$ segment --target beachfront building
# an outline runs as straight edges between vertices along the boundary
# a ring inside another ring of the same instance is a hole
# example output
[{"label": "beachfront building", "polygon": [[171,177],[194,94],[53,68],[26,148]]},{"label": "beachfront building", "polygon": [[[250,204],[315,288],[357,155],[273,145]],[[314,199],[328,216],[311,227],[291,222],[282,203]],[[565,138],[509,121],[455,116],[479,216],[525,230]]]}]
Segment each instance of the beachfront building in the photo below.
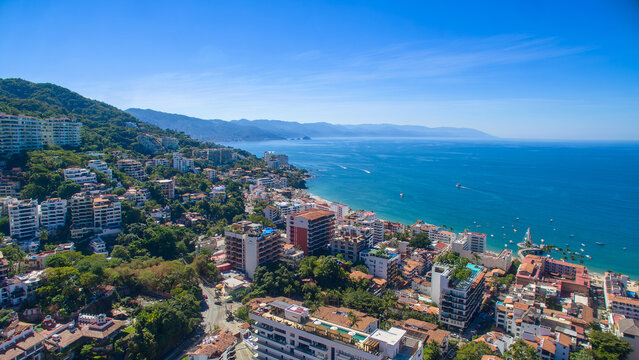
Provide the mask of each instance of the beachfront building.
[{"label": "beachfront building", "polygon": [[457,239],[457,234],[451,231],[448,231],[439,226],[432,224],[426,223],[419,219],[416,223],[410,226],[410,229],[413,234],[424,233],[428,234],[429,239],[433,242],[450,243]]},{"label": "beachfront building", "polygon": [[366,265],[369,270],[369,273],[375,276],[386,280],[392,285],[394,280],[399,279],[401,260],[399,254],[393,249],[387,248],[383,250],[376,248],[370,248],[360,252],[359,259]]},{"label": "beachfront building", "polygon": [[160,180],[155,180],[153,181],[159,185],[160,185],[163,196],[164,196],[168,199],[173,199],[175,196],[175,182],[171,179],[162,179]]},{"label": "beachfront building", "polygon": [[466,231],[461,234],[461,239],[468,244],[468,249],[474,253],[484,253],[486,248],[486,239],[487,235],[482,233],[478,233]]},{"label": "beachfront building", "polygon": [[326,250],[330,240],[334,237],[335,231],[335,215],[333,212],[316,209],[311,209],[287,216],[287,233],[289,243],[295,245],[304,251],[305,255],[314,255]]},{"label": "beachfront building", "polygon": [[451,251],[458,253],[461,257],[469,259],[476,263],[491,269],[497,268],[507,272],[510,268],[512,263],[512,250],[506,249],[502,250],[499,254],[487,251],[482,253],[472,252],[472,243],[471,241],[472,237],[468,236],[462,236],[457,239],[452,241],[450,245]]},{"label": "beachfront building", "polygon": [[[357,311],[343,308],[321,307],[313,313],[308,309],[289,299],[284,298],[279,300],[273,299],[255,299],[248,303],[252,310],[248,315],[254,322],[253,327],[257,340],[257,358],[264,360],[296,360],[345,359],[371,360],[394,359],[421,360],[423,356],[423,342],[407,335],[406,330],[394,327],[384,330],[377,328],[377,320]],[[356,317],[360,320],[353,323],[351,317]]]},{"label": "beachfront building", "polygon": [[39,227],[38,214],[38,204],[36,200],[16,200],[9,203],[8,208],[10,231],[11,237],[19,241],[35,239]]},{"label": "beachfront building", "polygon": [[559,260],[535,255],[527,255],[522,261],[517,273],[516,280],[516,284],[524,286],[532,283],[538,285],[547,285],[555,287],[562,297],[567,297],[574,293],[579,293],[585,295],[589,295],[590,283],[590,274],[585,266],[574,264]]},{"label": "beachfront building", "polygon": [[32,150],[41,148],[40,122],[37,118],[23,115],[9,115],[4,113],[0,113],[0,154],[14,154],[26,150]]},{"label": "beachfront building", "polygon": [[101,160],[89,160],[87,167],[103,173],[107,176],[111,182],[113,177],[112,170],[108,167],[107,163]]},{"label": "beachfront building", "polygon": [[628,289],[628,285],[629,277],[626,275],[617,274],[610,272],[606,272],[604,282],[604,294],[606,307],[610,313],[620,315],[632,319],[639,319],[639,298],[636,293],[633,292]]},{"label": "beachfront building", "polygon": [[143,181],[147,178],[143,168],[142,164],[138,161],[134,159],[121,159],[116,163],[116,167],[127,175],[137,180]]},{"label": "beachfront building", "polygon": [[77,184],[93,183],[97,183],[97,179],[96,174],[87,169],[81,168],[68,168],[63,171],[65,181],[68,180],[75,182]]},{"label": "beachfront building", "polygon": [[431,298],[439,307],[439,321],[451,328],[462,330],[466,328],[470,323],[479,309],[483,299],[484,283],[487,270],[484,267],[472,264],[465,265],[470,271],[470,275],[462,279],[455,279],[452,275],[454,268],[437,262],[432,268],[431,283]]},{"label": "beachfront building", "polygon": [[227,261],[230,263],[232,268],[246,273],[249,278],[253,278],[256,268],[263,264],[280,260],[282,253],[282,243],[280,238],[280,232],[274,229],[266,228],[259,224],[248,221],[243,221],[232,224],[225,232],[225,244]]},{"label": "beachfront building", "polygon": [[52,198],[42,202],[39,206],[40,224],[44,229],[51,230],[64,226],[66,222],[67,204],[67,200],[58,198]]},{"label": "beachfront building", "polygon": [[341,220],[350,213],[350,208],[346,205],[339,203],[335,202],[331,202],[333,203],[330,203],[330,211],[334,212],[336,215],[337,220]]}]

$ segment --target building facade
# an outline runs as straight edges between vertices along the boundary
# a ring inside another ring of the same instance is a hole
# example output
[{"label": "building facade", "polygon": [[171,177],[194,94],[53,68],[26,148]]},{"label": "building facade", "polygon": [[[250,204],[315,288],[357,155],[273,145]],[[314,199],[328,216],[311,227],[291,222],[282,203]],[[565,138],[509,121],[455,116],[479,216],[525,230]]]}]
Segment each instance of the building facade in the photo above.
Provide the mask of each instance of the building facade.
[{"label": "building facade", "polygon": [[287,222],[287,232],[289,243],[295,245],[304,251],[305,255],[313,255],[325,251],[330,241],[334,237],[335,231],[335,215],[333,212],[316,209],[311,209],[295,214],[289,215]]}]

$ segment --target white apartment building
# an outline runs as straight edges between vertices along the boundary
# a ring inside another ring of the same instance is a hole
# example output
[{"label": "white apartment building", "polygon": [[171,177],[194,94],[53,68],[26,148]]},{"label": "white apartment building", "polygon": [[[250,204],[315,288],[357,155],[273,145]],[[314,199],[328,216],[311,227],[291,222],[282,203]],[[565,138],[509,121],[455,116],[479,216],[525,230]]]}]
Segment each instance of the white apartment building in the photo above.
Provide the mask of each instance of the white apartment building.
[{"label": "white apartment building", "polygon": [[[406,330],[394,327],[387,330],[378,329],[375,325],[371,331],[357,329],[338,320],[345,317],[335,313],[330,314],[329,320],[325,317],[320,318],[313,316],[308,308],[295,304],[291,301],[274,300],[267,303],[256,304],[248,316],[255,321],[253,325],[257,339],[256,348],[256,358],[264,360],[321,360],[325,359],[348,360],[352,359],[365,360],[399,359],[414,360],[421,360],[423,356],[423,341],[408,336]],[[349,309],[337,309],[341,311]]]},{"label": "white apartment building", "polygon": [[369,269],[369,273],[377,277],[391,281],[399,276],[399,269],[401,260],[399,255],[395,252],[390,252],[393,250],[386,248],[388,249],[383,250],[375,248],[369,248],[360,252],[359,257]]},{"label": "white apartment building", "polygon": [[38,212],[38,204],[36,200],[20,200],[11,202],[8,206],[8,209],[11,237],[18,240],[28,240],[36,238],[38,227],[39,229]]},{"label": "white apartment building", "polygon": [[108,255],[108,253],[106,249],[106,245],[104,241],[100,238],[99,237],[90,241],[89,246],[93,253],[95,254],[99,254]]},{"label": "white apartment building", "polygon": [[53,198],[44,201],[39,205],[40,225],[44,228],[48,230],[52,230],[64,226],[66,222],[67,204],[67,200],[58,198]]},{"label": "white apartment building", "polygon": [[342,220],[342,219],[350,213],[350,208],[346,205],[341,204],[336,202],[332,202],[330,205],[330,211],[334,212],[338,221]]},{"label": "white apartment building", "polygon": [[469,250],[475,253],[484,253],[486,248],[486,239],[487,235],[482,233],[478,233],[466,231],[462,233],[460,239],[466,241],[468,244],[468,250]]},{"label": "white apartment building", "polygon": [[41,138],[41,126],[40,122],[37,118],[21,115],[16,116],[0,113],[0,154],[14,154],[26,150],[40,149],[42,145]]},{"label": "white apartment building", "polygon": [[71,180],[77,184],[92,183],[97,183],[97,178],[96,174],[87,169],[81,168],[68,168],[63,171],[65,180]]},{"label": "white apartment building", "polygon": [[356,211],[344,216],[341,222],[345,224],[356,224],[373,229],[373,244],[376,244],[384,240],[384,224],[382,220],[377,218],[375,213],[367,211]]},{"label": "white apartment building", "polygon": [[443,264],[437,263],[433,265],[431,279],[431,298],[439,307],[439,318],[440,322],[452,328],[460,329],[464,329],[468,326],[479,309],[482,302],[486,269],[480,266],[472,264],[465,265],[470,271],[470,275],[464,279],[454,279],[451,275],[453,268]]},{"label": "white apartment building", "polygon": [[166,166],[166,167],[170,166],[170,162],[166,159],[162,158],[159,158],[155,159],[151,159],[146,161],[145,166],[155,167],[156,166]]},{"label": "white apartment building", "polygon": [[121,223],[121,203],[115,195],[103,195],[93,199],[93,225],[95,230],[103,234],[110,233],[115,233],[119,232]]},{"label": "white apartment building", "polygon": [[87,167],[103,173],[107,176],[110,181],[112,181],[113,176],[112,171],[104,161],[100,160],[90,160],[87,165]]},{"label": "white apartment building", "polygon": [[76,119],[71,119],[64,117],[56,118],[52,117],[42,121],[41,126],[42,144],[51,146],[55,145],[60,146],[68,146],[77,147],[81,145],[81,122]]},{"label": "white apartment building", "polygon": [[140,162],[134,159],[120,159],[116,164],[117,168],[121,171],[125,173],[125,174],[138,180],[143,181],[146,179],[146,175],[142,166]]},{"label": "white apartment building", "polygon": [[628,289],[628,285],[629,277],[626,275],[620,275],[610,272],[606,272],[604,283],[604,294],[606,307],[610,313],[621,315],[631,319],[639,319],[639,297]]},{"label": "white apartment building", "polygon": [[194,170],[194,160],[192,159],[183,157],[183,155],[179,153],[173,153],[173,167],[183,172],[193,172]]},{"label": "white apartment building", "polygon": [[147,202],[151,200],[151,192],[146,188],[136,187],[132,187],[127,190],[123,197],[134,204],[134,206],[139,207],[143,207]]}]

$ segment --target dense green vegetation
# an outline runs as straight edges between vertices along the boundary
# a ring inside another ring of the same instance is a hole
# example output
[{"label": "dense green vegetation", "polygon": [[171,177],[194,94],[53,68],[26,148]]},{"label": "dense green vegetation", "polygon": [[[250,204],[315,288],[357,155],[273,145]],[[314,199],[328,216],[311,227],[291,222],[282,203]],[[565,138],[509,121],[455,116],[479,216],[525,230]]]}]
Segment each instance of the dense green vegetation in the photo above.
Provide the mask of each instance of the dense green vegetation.
[{"label": "dense green vegetation", "polygon": [[628,341],[618,338],[614,334],[597,330],[594,330],[589,333],[588,337],[591,348],[582,350],[571,354],[571,360],[623,360],[628,358],[628,356],[633,350]]},{"label": "dense green vegetation", "polygon": [[482,341],[472,341],[460,346],[454,359],[457,360],[481,360],[484,355],[495,355],[491,349],[489,345]]}]

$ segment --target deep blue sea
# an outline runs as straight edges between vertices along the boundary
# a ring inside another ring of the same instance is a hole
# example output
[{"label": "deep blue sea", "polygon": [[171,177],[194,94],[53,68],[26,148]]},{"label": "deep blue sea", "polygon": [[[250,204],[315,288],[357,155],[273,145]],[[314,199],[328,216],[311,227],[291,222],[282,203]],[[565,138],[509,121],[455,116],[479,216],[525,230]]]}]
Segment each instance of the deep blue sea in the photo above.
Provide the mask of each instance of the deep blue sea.
[{"label": "deep blue sea", "polygon": [[492,249],[513,248],[523,237],[527,228],[531,228],[533,239],[592,256],[591,261],[584,257],[584,264],[594,271],[614,270],[626,273],[636,278],[639,274],[639,143],[496,141],[475,141],[380,138],[336,138],[302,141],[278,141],[233,143],[229,145],[249,151],[261,157],[264,151],[271,150],[287,154],[294,165],[311,170],[315,177],[308,182],[311,193],[332,201],[339,201],[355,209],[374,210],[381,218],[411,224],[419,219],[439,225],[444,224],[458,232],[468,229],[489,234],[488,246]]}]

